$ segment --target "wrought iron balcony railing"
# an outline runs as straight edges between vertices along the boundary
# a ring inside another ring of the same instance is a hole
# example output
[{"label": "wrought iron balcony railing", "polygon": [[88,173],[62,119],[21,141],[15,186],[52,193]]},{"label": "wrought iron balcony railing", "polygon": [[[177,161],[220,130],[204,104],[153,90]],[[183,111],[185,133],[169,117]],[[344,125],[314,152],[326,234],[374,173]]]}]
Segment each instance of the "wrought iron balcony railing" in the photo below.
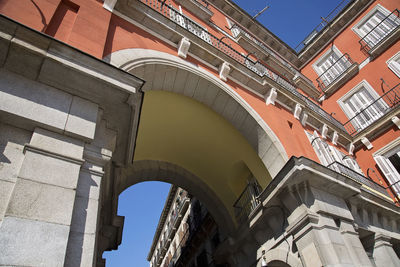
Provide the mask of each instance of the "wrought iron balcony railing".
[{"label": "wrought iron balcony railing", "polygon": [[377,99],[366,107],[360,111],[352,118],[344,124],[344,126],[350,135],[354,136],[360,132],[364,129],[371,125],[386,114],[395,109],[399,107],[400,101],[400,82],[390,90]]},{"label": "wrought iron balcony railing", "polygon": [[319,32],[322,32],[337,15],[350,3],[355,0],[344,0],[340,2],[338,6],[334,9],[325,17],[321,23],[316,26],[308,36],[295,47],[295,51],[299,54],[303,49],[305,47],[317,36]]},{"label": "wrought iron balcony railing", "polygon": [[328,68],[316,79],[319,86],[324,92],[328,86],[336,81],[340,78],[341,78],[343,73],[344,73],[350,68],[353,63],[353,62],[349,55],[346,53],[334,62],[332,62],[332,65]]},{"label": "wrought iron balcony railing", "polygon": [[243,191],[239,197],[233,205],[236,218],[239,223],[242,223],[246,221],[251,213],[260,203],[258,197],[262,190],[258,183],[249,183]]},{"label": "wrought iron balcony railing", "polygon": [[359,42],[363,51],[368,52],[379,44],[383,42],[390,34],[400,27],[400,10],[396,9],[388,15],[383,19],[364,36]]},{"label": "wrought iron balcony railing", "polygon": [[170,6],[159,0],[137,0],[169,19],[198,37],[207,43],[220,51],[238,63],[244,66],[261,77],[266,77],[271,80],[282,86],[282,88],[295,97],[302,100],[308,108],[343,131],[346,131],[342,124],[316,104],[305,96],[298,92],[295,86],[285,78],[270,69],[258,61],[254,61],[250,59],[230,46],[221,39],[208,32],[198,24]]},{"label": "wrought iron balcony railing", "polygon": [[380,193],[390,198],[391,198],[386,189],[382,186],[370,179],[357,172],[342,164],[338,162],[334,162],[330,164],[327,167],[341,174],[358,182],[359,182],[364,185],[369,189]]}]

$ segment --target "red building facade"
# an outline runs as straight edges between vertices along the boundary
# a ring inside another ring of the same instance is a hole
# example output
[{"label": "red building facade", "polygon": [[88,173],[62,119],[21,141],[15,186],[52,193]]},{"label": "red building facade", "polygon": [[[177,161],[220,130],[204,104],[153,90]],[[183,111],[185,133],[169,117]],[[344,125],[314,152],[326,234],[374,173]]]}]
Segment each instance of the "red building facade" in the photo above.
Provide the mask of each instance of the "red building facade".
[{"label": "red building facade", "polygon": [[[346,0],[294,50],[231,1],[223,0],[104,0],[3,0],[0,4],[3,20],[12,21],[44,34],[50,40],[54,39],[82,52],[82,57],[90,57],[131,73],[145,82],[141,88],[145,101],[151,90],[162,91],[170,79],[175,87],[187,88],[194,83],[201,89],[200,79],[190,80],[186,74],[175,70],[162,69],[147,62],[159,56],[161,63],[172,67],[180,62],[188,69],[192,67],[223,86],[234,99],[239,99],[250,115],[239,113],[238,105],[230,103],[224,94],[212,91],[210,86],[200,90],[181,93],[209,106],[224,117],[239,131],[258,154],[260,159],[245,161],[246,169],[264,189],[281,173],[289,158],[303,157],[359,182],[364,189],[382,199],[396,215],[400,189],[400,120],[399,114],[400,92],[400,24],[399,3],[395,0]],[[239,196],[247,182],[248,178],[231,183],[234,194],[222,194],[222,203],[229,207],[225,214],[232,214],[232,199]],[[116,186],[117,194],[128,186],[129,182],[121,182]],[[131,152],[127,162],[134,160],[133,155],[142,160],[141,152]],[[96,246],[98,253],[112,247],[107,243],[102,247]],[[144,147],[139,139],[132,143],[132,147]],[[303,266],[311,266],[309,261],[302,256]],[[257,259],[261,258],[263,249],[257,249]],[[261,142],[261,136],[269,136],[266,142]],[[137,60],[130,67],[129,58]],[[28,36],[27,43],[36,42]],[[126,85],[122,82],[116,84],[122,88]],[[140,127],[139,118],[134,120]],[[222,185],[213,183],[214,188]],[[186,84],[179,85],[180,80]]]}]

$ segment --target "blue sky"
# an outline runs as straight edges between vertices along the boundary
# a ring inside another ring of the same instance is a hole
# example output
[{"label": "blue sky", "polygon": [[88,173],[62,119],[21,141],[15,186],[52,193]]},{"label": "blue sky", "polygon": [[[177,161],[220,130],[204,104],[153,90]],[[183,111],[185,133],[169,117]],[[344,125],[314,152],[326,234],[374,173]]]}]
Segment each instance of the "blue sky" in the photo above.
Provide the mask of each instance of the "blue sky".
[{"label": "blue sky", "polygon": [[[147,267],[149,264],[146,259],[150,248],[155,231],[170,185],[165,183],[157,182],[145,182],[133,186],[124,191],[119,198],[118,214],[125,217],[125,223],[122,243],[117,251],[105,252],[102,257],[107,259],[106,267],[123,267],[127,266],[140,267]],[[256,14],[268,4],[270,8],[256,19],[263,24],[271,31],[290,46],[294,47],[306,37],[321,21],[321,17],[327,16],[342,0],[235,0],[234,2],[252,15]]]},{"label": "blue sky", "polygon": [[264,13],[257,17],[256,19],[282,40],[294,48],[299,43],[321,22],[321,17],[325,17],[336,7],[343,1],[341,0],[234,0],[234,2],[253,16],[255,15],[266,6],[270,6]]}]

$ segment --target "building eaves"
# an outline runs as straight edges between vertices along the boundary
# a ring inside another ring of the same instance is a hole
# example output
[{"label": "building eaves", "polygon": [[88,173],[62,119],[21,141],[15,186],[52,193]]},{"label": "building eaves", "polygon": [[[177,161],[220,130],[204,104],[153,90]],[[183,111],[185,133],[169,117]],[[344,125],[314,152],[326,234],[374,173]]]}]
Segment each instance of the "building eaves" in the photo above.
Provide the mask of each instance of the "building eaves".
[{"label": "building eaves", "polygon": [[236,21],[240,24],[244,26],[250,31],[257,36],[262,40],[273,50],[287,60],[287,61],[296,65],[297,57],[296,51],[283,41],[259,22],[253,18],[253,17],[240,7],[231,0],[209,0],[210,3]]}]

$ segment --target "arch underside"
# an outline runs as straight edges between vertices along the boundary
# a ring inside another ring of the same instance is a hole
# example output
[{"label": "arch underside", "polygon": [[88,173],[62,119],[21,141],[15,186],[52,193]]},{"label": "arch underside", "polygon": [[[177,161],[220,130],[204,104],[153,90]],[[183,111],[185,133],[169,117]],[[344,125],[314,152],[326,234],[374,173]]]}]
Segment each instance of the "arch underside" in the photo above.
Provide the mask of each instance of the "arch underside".
[{"label": "arch underside", "polygon": [[[114,53],[104,60],[145,80],[144,95],[133,164],[124,171],[124,177],[119,192],[139,181],[155,179],[170,182],[184,188],[204,202],[217,222],[233,225],[233,204],[245,187],[248,178],[255,177],[262,187],[266,186],[287,161],[287,156],[283,147],[276,136],[254,110],[235,92],[224,83],[201,68],[177,57],[166,53],[143,49],[126,49]],[[162,164],[175,167],[191,177],[186,184],[179,173],[168,178],[163,171]],[[139,171],[142,164],[146,165],[147,172]]]},{"label": "arch underside", "polygon": [[[149,177],[152,177],[151,180],[170,183],[184,189],[202,202],[220,227],[221,234],[230,234],[235,228],[235,222],[229,212],[225,207],[219,196],[204,182],[197,176],[185,169],[177,165],[167,162],[152,160],[139,160],[134,162],[131,166],[123,170],[119,187],[119,193],[130,186],[142,182],[149,181]],[[151,198],[151,192],[149,192],[149,197]]]}]

